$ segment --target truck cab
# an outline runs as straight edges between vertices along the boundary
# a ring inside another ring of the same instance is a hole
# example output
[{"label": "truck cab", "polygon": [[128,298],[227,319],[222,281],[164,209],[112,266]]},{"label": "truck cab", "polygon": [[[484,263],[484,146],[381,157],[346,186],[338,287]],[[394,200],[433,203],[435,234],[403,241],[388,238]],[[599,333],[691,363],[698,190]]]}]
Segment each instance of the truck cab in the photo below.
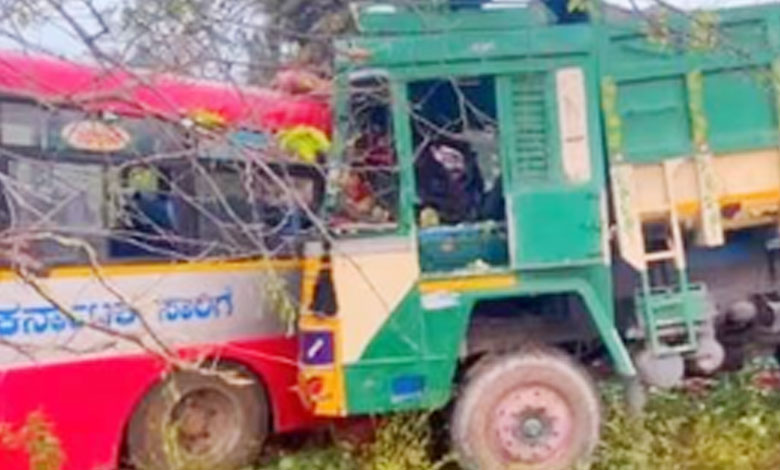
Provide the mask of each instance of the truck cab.
[{"label": "truck cab", "polygon": [[[454,444],[465,468],[569,470],[595,448],[600,428],[599,400],[587,367],[596,359],[607,358],[613,371],[625,380],[629,398],[641,403],[641,384],[670,387],[680,383],[689,363],[705,374],[719,369],[725,352],[715,333],[719,296],[729,288],[710,289],[706,271],[693,258],[718,259],[743,229],[773,227],[780,205],[780,154],[776,149],[778,110],[766,87],[738,82],[733,74],[743,69],[775,73],[778,66],[763,49],[780,50],[774,28],[778,8],[732,9],[723,25],[754,54],[747,58],[728,57],[710,42],[692,44],[684,51],[660,44],[631,18],[613,26],[599,21],[563,21],[542,4],[505,2],[431,2],[413,5],[361,4],[354,9],[359,34],[338,44],[335,111],[338,144],[328,163],[331,180],[330,226],[325,241],[310,244],[300,323],[302,387],[317,415],[336,416],[441,408],[454,399],[451,429]],[[728,114],[730,96],[740,96],[751,115]]]}]

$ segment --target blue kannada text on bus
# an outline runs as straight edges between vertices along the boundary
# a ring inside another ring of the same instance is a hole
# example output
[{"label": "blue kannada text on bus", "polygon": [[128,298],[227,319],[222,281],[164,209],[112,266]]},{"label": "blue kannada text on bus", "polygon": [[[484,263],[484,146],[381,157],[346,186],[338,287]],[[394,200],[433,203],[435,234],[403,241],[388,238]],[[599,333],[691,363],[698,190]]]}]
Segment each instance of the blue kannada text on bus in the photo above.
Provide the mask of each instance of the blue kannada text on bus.
[{"label": "blue kannada text on bus", "polygon": [[[58,333],[90,326],[114,330],[123,330],[140,327],[139,311],[123,302],[107,301],[94,301],[73,305],[67,314],[54,305],[26,306],[18,305],[7,307],[0,306],[0,338],[8,339],[23,336],[38,336]],[[233,295],[230,289],[226,288],[223,293],[215,295],[203,294],[193,297],[173,297],[157,299],[159,309],[157,314],[160,324],[177,322],[206,321],[231,316],[234,311]]]}]

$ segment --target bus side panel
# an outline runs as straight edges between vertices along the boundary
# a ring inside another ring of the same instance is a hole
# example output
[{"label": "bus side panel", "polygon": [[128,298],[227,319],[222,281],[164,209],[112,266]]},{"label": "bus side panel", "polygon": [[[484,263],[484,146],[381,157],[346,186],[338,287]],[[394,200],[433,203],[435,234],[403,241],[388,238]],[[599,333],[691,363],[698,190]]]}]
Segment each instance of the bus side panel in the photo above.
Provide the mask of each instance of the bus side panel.
[{"label": "bus side panel", "polygon": [[[53,432],[60,441],[66,456],[65,470],[79,470],[100,468],[113,469],[119,460],[125,428],[135,408],[145,394],[164,374],[166,366],[163,361],[147,356],[131,356],[15,370],[3,373],[0,385],[0,422],[22,425],[31,413],[40,412],[53,426]],[[275,337],[192,348],[181,352],[185,355],[204,354],[241,363],[248,367],[262,379],[267,390],[274,419],[273,428],[275,432],[284,432],[314,425],[314,420],[303,404],[295,388],[297,369],[295,365],[297,346],[294,338]],[[0,451],[0,469],[27,469],[26,454],[22,451]]]},{"label": "bus side panel", "polygon": [[311,412],[305,405],[298,387],[298,341],[296,336],[267,338],[237,342],[218,346],[219,350],[215,357],[246,365],[262,380],[269,398],[273,420],[273,431],[280,433],[298,430],[315,425],[315,420]]},{"label": "bus side panel", "polygon": [[[163,365],[149,358],[128,357],[108,359],[16,370],[5,373],[0,390],[0,421],[19,425],[25,422],[30,413],[39,412],[52,424],[55,437],[59,440],[66,459],[64,470],[115,469],[118,461],[124,427],[135,405],[145,391],[160,375]],[[17,451],[12,453],[0,452],[0,468],[12,470],[28,469],[26,453]]]},{"label": "bus side panel", "polygon": [[[270,276],[267,263],[243,262],[214,265],[168,266],[147,266],[122,269],[107,268],[107,278],[126,299],[132,299],[135,312],[94,279],[74,271],[55,271],[45,281],[54,298],[84,323],[96,323],[122,334],[106,334],[73,321],[18,280],[0,273],[0,376],[0,421],[21,424],[30,412],[41,410],[53,423],[67,455],[66,470],[90,470],[96,467],[115,468],[125,427],[136,405],[165,370],[166,362],[121,337],[131,335],[153,345],[157,339],[187,357],[212,357],[240,362],[259,374],[269,394],[276,432],[291,430],[310,424],[309,418],[296,392],[297,372],[296,338],[285,336],[285,329],[266,291]],[[278,265],[276,270],[294,298],[297,294],[301,276],[296,263]],[[7,452],[2,452],[2,469],[25,469],[27,464]],[[137,318],[140,311],[149,329]]]}]

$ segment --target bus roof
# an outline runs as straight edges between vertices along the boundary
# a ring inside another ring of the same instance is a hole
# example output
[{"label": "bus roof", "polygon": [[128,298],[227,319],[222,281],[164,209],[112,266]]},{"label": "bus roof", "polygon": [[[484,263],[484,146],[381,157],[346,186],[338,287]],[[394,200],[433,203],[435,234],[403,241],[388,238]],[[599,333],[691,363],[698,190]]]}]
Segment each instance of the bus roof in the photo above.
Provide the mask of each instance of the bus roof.
[{"label": "bus roof", "polygon": [[200,80],[125,68],[102,68],[74,63],[45,56],[33,56],[16,52],[0,51],[0,94],[24,97],[54,104],[72,105],[90,110],[110,112],[123,115],[153,115],[164,119],[179,120],[199,112],[217,113],[229,125],[256,130],[274,131],[299,125],[308,125],[331,133],[331,116],[327,102],[315,98],[294,96],[273,90]]}]

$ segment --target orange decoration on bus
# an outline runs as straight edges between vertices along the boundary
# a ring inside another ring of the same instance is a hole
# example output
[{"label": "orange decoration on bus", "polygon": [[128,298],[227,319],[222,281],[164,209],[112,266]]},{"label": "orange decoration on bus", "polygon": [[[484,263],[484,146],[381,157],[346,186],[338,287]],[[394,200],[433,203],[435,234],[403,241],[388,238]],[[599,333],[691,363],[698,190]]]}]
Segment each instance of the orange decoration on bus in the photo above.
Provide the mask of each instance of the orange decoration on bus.
[{"label": "orange decoration on bus", "polygon": [[63,128],[62,137],[71,147],[81,150],[97,152],[115,152],[123,150],[130,144],[131,140],[130,134],[119,126],[97,121],[78,121],[67,125]]}]

